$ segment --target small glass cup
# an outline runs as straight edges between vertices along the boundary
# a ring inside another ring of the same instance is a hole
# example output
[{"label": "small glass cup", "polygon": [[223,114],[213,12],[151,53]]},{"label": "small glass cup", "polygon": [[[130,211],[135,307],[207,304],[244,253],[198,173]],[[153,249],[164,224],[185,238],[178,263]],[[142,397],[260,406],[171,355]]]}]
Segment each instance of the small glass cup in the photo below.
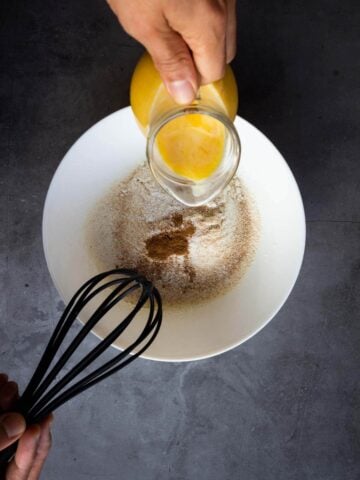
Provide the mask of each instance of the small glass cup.
[{"label": "small glass cup", "polygon": [[[168,95],[162,95],[154,106],[151,113],[147,140],[146,153],[150,168],[155,178],[164,189],[180,202],[188,206],[198,206],[207,203],[221,192],[228,184],[235,174],[239,164],[241,151],[240,139],[233,123],[227,115],[223,107],[214,101],[203,100],[198,96],[190,106],[177,106]],[[225,134],[223,156],[216,170],[208,177],[198,181],[192,180],[177,174],[167,166],[161,155],[157,146],[157,136],[163,127],[180,116],[198,114],[210,116],[223,125]]]}]

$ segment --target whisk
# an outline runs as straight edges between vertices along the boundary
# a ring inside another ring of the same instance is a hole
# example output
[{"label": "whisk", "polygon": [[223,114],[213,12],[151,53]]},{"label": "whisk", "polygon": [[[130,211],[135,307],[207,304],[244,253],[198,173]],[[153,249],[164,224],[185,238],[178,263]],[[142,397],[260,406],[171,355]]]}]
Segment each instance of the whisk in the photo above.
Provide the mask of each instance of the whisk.
[{"label": "whisk", "polygon": [[[107,377],[120,370],[133,361],[151,345],[158,333],[162,322],[162,306],[161,297],[157,289],[144,277],[135,271],[126,269],[115,269],[97,275],[86,282],[74,295],[65,309],[54,331],[38,365],[28,385],[13,410],[22,414],[25,418],[27,425],[38,423],[51,412],[55,410],[69,400]],[[129,313],[118,324],[100,343],[65,374],[62,379],[49,388],[63,367],[93,327],[118,303],[130,295],[134,296],[138,290],[137,302],[129,306]],[[73,379],[77,377],[109,347],[126,329],[145,305],[149,306],[146,322],[139,335],[129,346],[114,357],[69,387],[65,388]],[[50,370],[48,371],[54,358],[70,328],[84,307],[98,295],[108,289],[112,290],[98,306]],[[0,469],[5,467],[16,451],[16,443],[0,452]]]}]

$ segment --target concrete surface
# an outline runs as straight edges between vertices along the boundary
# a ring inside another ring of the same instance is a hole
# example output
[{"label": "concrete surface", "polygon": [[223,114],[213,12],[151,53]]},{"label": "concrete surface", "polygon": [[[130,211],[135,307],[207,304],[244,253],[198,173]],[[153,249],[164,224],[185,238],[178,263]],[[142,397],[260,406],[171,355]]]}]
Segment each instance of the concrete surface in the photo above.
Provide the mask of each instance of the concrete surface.
[{"label": "concrete surface", "polygon": [[[307,248],[302,272],[289,301],[269,326],[243,346],[212,360],[186,364],[162,364],[141,360],[58,411],[54,423],[54,444],[43,474],[43,479],[218,480],[354,480],[360,478],[359,442],[359,342],[360,338],[359,305],[360,248],[359,141],[360,11],[356,0],[272,1],[239,2],[238,55],[234,64],[241,96],[239,113],[262,130],[279,147],[293,170],[303,193],[308,223]],[[48,276],[41,245],[41,215],[46,192],[56,167],[72,143],[97,120],[128,104],[129,79],[141,48],[122,31],[103,0],[30,1],[4,0],[2,4],[1,46],[0,281],[0,369],[25,386],[63,306]],[[93,337],[87,344],[96,345]]]}]

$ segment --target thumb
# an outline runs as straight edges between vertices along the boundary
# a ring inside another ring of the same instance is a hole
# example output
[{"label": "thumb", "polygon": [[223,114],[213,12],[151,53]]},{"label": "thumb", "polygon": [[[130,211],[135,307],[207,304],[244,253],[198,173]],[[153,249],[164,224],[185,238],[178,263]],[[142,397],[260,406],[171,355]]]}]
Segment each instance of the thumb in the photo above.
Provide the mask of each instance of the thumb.
[{"label": "thumb", "polygon": [[172,30],[167,32],[159,34],[150,39],[145,46],[152,57],[155,65],[169,93],[178,104],[190,104],[195,98],[199,85],[198,74],[190,51],[187,45],[180,35]]},{"label": "thumb", "polygon": [[24,418],[20,414],[16,413],[7,413],[0,416],[0,451],[16,441],[24,432],[26,428],[26,424]]}]

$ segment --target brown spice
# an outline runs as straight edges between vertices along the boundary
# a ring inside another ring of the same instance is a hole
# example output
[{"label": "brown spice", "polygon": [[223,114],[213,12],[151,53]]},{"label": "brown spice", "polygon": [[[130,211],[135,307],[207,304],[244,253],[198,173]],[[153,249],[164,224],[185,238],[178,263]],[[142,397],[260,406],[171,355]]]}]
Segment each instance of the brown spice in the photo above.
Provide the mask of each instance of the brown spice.
[{"label": "brown spice", "polygon": [[186,228],[163,232],[149,237],[146,241],[147,252],[149,257],[155,260],[165,260],[172,255],[187,255],[189,251],[189,239],[195,232],[195,228],[192,223],[190,223]]},{"label": "brown spice", "polygon": [[183,223],[183,215],[180,213],[177,213],[173,214],[171,218],[172,218],[173,223],[176,227],[180,227]]}]

